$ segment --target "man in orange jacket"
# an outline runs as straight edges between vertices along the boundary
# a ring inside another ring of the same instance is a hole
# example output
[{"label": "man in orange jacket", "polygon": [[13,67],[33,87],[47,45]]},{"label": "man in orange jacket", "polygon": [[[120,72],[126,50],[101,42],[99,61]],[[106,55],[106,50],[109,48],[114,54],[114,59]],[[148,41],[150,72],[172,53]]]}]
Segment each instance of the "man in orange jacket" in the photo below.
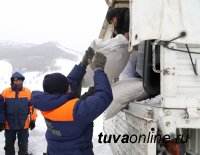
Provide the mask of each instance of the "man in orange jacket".
[{"label": "man in orange jacket", "polygon": [[18,138],[18,142],[19,150],[18,155],[29,155],[28,152],[28,140],[29,134],[28,130],[30,127],[31,131],[35,126],[35,121],[37,116],[37,112],[34,109],[30,104],[31,97],[31,93],[29,89],[24,87],[23,86],[23,82],[26,78],[24,76],[17,72],[16,72],[12,75],[11,80],[11,87],[6,89],[2,92],[3,100],[4,101],[1,101],[0,105],[3,105],[2,102],[4,102],[4,107],[5,111],[1,111],[1,117],[6,117],[0,119],[2,125],[2,120],[6,121],[5,122],[5,148],[4,146],[5,151],[5,155],[15,155],[15,152],[14,145],[16,138],[16,134]]}]

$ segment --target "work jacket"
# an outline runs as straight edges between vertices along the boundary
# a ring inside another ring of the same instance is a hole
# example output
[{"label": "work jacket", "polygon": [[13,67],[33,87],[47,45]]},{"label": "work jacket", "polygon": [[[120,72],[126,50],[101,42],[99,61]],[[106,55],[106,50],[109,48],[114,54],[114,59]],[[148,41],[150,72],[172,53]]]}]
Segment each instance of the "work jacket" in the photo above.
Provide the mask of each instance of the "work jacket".
[{"label": "work jacket", "polygon": [[[47,127],[46,137],[48,145],[47,146],[47,151],[48,155],[93,155],[92,147],[93,148],[92,142],[93,130],[93,122],[97,117],[103,113],[110,104],[113,98],[111,88],[107,76],[102,69],[100,69],[95,71],[94,76],[94,84],[95,88],[94,91],[94,95],[90,96],[83,100],[76,98],[69,100],[68,94],[50,94],[42,92],[33,92],[33,103],[39,110],[43,109],[42,114],[44,116]],[[60,106],[53,109],[48,107],[52,107],[52,104]],[[51,109],[51,110],[45,110],[45,106],[47,109]],[[62,99],[63,104],[60,103]],[[53,98],[54,104],[52,101]]]},{"label": "work jacket", "polygon": [[4,97],[5,115],[5,128],[7,129],[14,130],[25,129],[29,128],[30,122],[31,121],[35,121],[37,116],[37,112],[30,103],[31,97],[31,93],[29,89],[24,87],[21,90],[17,92],[13,90],[10,88],[5,89],[2,93],[3,99]]}]

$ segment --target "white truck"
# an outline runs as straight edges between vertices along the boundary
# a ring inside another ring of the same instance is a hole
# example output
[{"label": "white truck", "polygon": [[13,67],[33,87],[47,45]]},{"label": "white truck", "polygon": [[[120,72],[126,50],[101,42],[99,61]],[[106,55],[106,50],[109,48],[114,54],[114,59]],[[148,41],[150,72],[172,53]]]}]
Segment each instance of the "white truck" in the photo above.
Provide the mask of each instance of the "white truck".
[{"label": "white truck", "polygon": [[[129,42],[129,52],[139,52],[142,60],[136,68],[143,78],[143,86],[147,93],[151,94],[151,98],[141,101],[134,101],[129,103],[127,108],[123,110],[112,118],[104,121],[104,130],[106,135],[129,135],[129,142],[119,141],[116,143],[112,141],[110,144],[113,154],[118,155],[148,155],[165,154],[180,155],[187,154],[196,155],[200,154],[200,65],[200,0],[105,0],[109,7],[129,7],[130,15]],[[100,34],[100,38],[112,38],[113,28],[105,19]],[[144,46],[143,50],[133,51],[135,46],[140,46],[142,43]],[[139,136],[141,141],[135,141]],[[154,142],[155,137],[157,138]]]}]

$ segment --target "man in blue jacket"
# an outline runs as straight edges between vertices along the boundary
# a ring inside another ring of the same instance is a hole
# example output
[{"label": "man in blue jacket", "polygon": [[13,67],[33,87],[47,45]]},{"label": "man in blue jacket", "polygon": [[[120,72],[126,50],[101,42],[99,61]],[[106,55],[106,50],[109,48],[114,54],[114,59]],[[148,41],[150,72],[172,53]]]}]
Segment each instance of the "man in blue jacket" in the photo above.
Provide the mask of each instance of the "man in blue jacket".
[{"label": "man in blue jacket", "polygon": [[[106,62],[106,57],[100,53],[96,53],[91,64],[94,71],[94,94],[90,96],[83,100],[76,98],[72,95],[74,93],[75,87],[73,87],[73,79],[76,87],[82,79],[85,73],[86,67],[88,64],[87,60],[92,58],[88,58],[87,51],[82,62],[71,71],[67,78],[63,75],[59,73],[55,73],[46,75],[43,82],[44,93],[42,92],[32,92],[32,102],[41,112],[45,119],[47,127],[46,138],[48,144],[47,147],[47,155],[64,155],[68,154],[73,155],[94,155],[92,150],[93,146],[92,142],[93,130],[93,122],[99,115],[103,113],[110,104],[113,98],[111,88],[107,76],[104,71],[104,67]],[[69,80],[69,76],[72,80]],[[71,90],[67,89],[71,87]]]},{"label": "man in blue jacket", "polygon": [[[43,82],[44,92],[34,91],[32,93],[32,97],[33,95],[32,101],[35,107],[39,107],[41,111],[49,111],[54,109],[64,104],[63,102],[67,100],[70,100],[74,98],[80,97],[81,91],[81,86],[82,80],[86,72],[86,68],[89,63],[92,59],[94,55],[94,51],[90,46],[86,51],[80,64],[79,65],[75,65],[71,72],[68,75],[68,76],[60,80],[59,77],[62,76],[63,78],[63,75],[59,73],[55,73],[46,75],[44,80]],[[55,82],[51,82],[54,77]],[[69,93],[66,93],[67,89]],[[40,102],[36,102],[39,101],[40,99]],[[51,78],[48,77],[50,76]],[[69,91],[68,89],[69,86]],[[65,93],[63,94],[64,91]]]}]

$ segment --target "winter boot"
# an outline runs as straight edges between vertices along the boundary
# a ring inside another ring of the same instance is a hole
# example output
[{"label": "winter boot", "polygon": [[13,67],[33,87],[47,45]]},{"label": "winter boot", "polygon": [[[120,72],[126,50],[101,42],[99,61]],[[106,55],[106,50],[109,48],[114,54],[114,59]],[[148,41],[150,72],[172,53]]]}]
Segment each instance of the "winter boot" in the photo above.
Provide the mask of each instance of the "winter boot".
[{"label": "winter boot", "polygon": [[19,148],[18,155],[32,155],[28,153],[28,144],[18,144]]},{"label": "winter boot", "polygon": [[8,142],[7,141],[4,148],[5,152],[5,155],[15,155],[15,152],[14,143]]}]

